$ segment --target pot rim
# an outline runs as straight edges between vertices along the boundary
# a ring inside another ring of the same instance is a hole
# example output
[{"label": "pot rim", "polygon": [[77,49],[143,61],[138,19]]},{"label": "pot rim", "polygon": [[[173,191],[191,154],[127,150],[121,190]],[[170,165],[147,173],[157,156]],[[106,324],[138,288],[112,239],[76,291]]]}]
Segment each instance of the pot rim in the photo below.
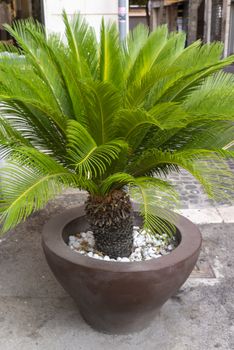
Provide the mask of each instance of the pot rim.
[{"label": "pot rim", "polygon": [[[165,268],[172,267],[183,262],[191,256],[196,254],[200,249],[202,241],[201,233],[196,225],[186,218],[181,215],[173,213],[173,222],[179,231],[181,236],[180,244],[169,254],[161,257],[144,261],[122,262],[105,261],[85,256],[74,251],[66,244],[62,236],[65,226],[77,218],[85,215],[84,205],[81,205],[65,211],[65,212],[51,218],[44,226],[42,233],[42,244],[44,248],[50,250],[53,254],[74,264],[80,265],[92,269],[113,272],[134,272],[141,271],[161,270]],[[134,205],[134,211],[139,211],[139,205]]]}]

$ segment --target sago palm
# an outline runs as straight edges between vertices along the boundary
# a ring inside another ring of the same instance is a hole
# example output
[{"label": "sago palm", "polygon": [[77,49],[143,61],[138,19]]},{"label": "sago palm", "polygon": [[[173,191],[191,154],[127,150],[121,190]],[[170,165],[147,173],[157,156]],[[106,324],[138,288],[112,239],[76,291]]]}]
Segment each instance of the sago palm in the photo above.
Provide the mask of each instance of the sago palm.
[{"label": "sago palm", "polygon": [[170,230],[164,219],[163,208],[171,207],[176,199],[175,191],[166,177],[173,171],[184,168],[200,181],[208,195],[217,199],[222,198],[224,189],[231,186],[231,175],[224,159],[233,155],[222,147],[232,142],[234,113],[234,76],[220,70],[234,61],[234,57],[221,59],[222,45],[218,43],[203,45],[198,41],[185,49],[185,33],[169,33],[165,25],[150,34],[142,24],[132,31],[124,42],[120,42],[115,24],[101,25],[100,40],[96,39],[93,29],[77,14],[70,22],[64,12],[65,38],[60,39],[58,35],[45,35],[44,28],[31,20],[16,22],[13,27],[5,26],[17,43],[17,48],[3,45],[0,50],[11,52],[0,57],[0,143],[1,157],[7,160],[1,170],[1,202],[0,213],[3,233],[27,218],[31,213],[43,207],[66,187],[74,187],[88,191],[89,195],[86,204],[87,219],[95,235],[97,249],[113,257],[130,255],[132,247],[133,216],[130,194],[140,201],[145,225],[151,229],[160,232]]}]

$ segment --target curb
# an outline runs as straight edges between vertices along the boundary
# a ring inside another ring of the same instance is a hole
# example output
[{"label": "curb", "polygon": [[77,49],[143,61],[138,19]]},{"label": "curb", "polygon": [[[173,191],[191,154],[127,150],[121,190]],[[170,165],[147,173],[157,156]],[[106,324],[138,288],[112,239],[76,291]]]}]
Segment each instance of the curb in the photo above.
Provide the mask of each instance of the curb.
[{"label": "curb", "polygon": [[196,224],[208,224],[225,223],[229,224],[230,223],[234,223],[234,206],[229,206],[227,207],[224,206],[220,207],[214,207],[195,209],[184,209],[178,210],[178,213],[184,216]]}]

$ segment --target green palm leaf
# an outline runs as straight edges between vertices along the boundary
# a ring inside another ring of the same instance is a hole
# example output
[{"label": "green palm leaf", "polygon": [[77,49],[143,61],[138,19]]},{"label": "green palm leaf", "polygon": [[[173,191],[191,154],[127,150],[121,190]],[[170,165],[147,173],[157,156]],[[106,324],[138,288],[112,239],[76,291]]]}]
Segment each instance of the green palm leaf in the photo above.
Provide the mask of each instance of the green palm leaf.
[{"label": "green palm leaf", "polygon": [[67,138],[68,142],[67,147],[68,155],[77,173],[88,178],[96,177],[102,175],[106,171],[108,166],[110,166],[113,160],[117,159],[119,154],[123,149],[127,150],[127,144],[120,140],[113,140],[107,143],[98,146],[94,140],[91,136],[82,125],[75,121],[71,121],[68,123],[67,134]]},{"label": "green palm leaf", "polygon": [[193,175],[203,186],[208,195],[218,200],[223,198],[225,189],[227,190],[232,187],[233,179],[233,175],[222,158],[225,157],[233,157],[233,154],[230,153],[223,150],[191,149],[174,152],[167,151],[163,151],[156,149],[151,149],[143,153],[136,161],[132,163],[127,171],[134,176],[140,176],[146,174],[161,174],[166,175],[172,171],[178,169],[178,167],[182,167]]},{"label": "green palm leaf", "polygon": [[100,34],[100,46],[99,59],[100,77],[100,81],[105,82],[109,82],[118,87],[122,85],[122,56],[120,48],[120,44],[118,31],[115,23],[106,26],[103,18],[102,22]]},{"label": "green palm leaf", "polygon": [[157,59],[160,53],[163,49],[167,42],[167,37],[168,31],[166,26],[162,26],[157,28],[157,30],[150,34],[148,38],[144,44],[139,52],[130,72],[128,78],[128,84],[132,84],[136,80],[140,80],[150,71]]},{"label": "green palm leaf", "polygon": [[97,144],[100,145],[113,139],[114,134],[113,123],[115,119],[115,116],[118,112],[121,106],[121,95],[110,83],[106,82],[88,82],[81,87],[83,100],[85,111],[85,127],[87,128]]},{"label": "green palm leaf", "polygon": [[[52,199],[62,191],[66,187],[70,187],[72,186],[84,188],[84,181],[79,177],[65,169],[50,157],[35,150],[28,148],[20,148],[11,156],[12,162],[8,162],[7,166],[0,169],[1,191],[3,197],[0,201],[0,205],[1,223],[3,223],[2,231],[5,232],[27,218],[33,211],[40,209],[51,199]],[[90,182],[90,184],[90,190],[92,187]]]},{"label": "green palm leaf", "polygon": [[80,78],[86,78],[91,76],[91,73],[95,79],[97,76],[97,63],[98,59],[97,52],[98,51],[97,42],[95,34],[94,29],[89,26],[83,17],[79,14],[74,15],[70,22],[67,15],[63,10],[63,19],[65,24],[66,34],[70,51],[70,55],[71,59],[76,61],[76,65],[74,65],[76,74]]}]

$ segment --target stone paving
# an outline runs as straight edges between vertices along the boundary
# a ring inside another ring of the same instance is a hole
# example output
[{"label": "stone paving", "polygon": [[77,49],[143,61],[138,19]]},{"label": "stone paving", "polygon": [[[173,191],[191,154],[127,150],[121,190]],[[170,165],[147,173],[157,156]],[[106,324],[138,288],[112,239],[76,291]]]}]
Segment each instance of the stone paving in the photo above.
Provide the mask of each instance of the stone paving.
[{"label": "stone paving", "polygon": [[[181,208],[187,208],[191,209],[196,208],[202,208],[222,206],[222,205],[227,206],[232,206],[234,203],[234,187],[229,190],[229,198],[225,199],[221,202],[216,202],[208,198],[204,192],[201,185],[199,183],[193,176],[183,169],[182,168],[180,173],[173,173],[169,178],[171,182],[175,187],[180,195],[180,202]],[[228,164],[230,169],[234,172],[234,161],[229,161]]]},{"label": "stone paving", "polygon": [[225,199],[221,202],[216,202],[208,198],[204,192],[201,185],[190,174],[183,170],[182,170],[180,174],[176,173],[170,176],[170,180],[174,185],[180,196],[180,204],[181,208],[190,208],[188,209],[200,208],[215,207],[224,205],[225,206],[229,206],[233,205],[233,200],[230,198],[234,198],[232,195],[229,199]]}]

